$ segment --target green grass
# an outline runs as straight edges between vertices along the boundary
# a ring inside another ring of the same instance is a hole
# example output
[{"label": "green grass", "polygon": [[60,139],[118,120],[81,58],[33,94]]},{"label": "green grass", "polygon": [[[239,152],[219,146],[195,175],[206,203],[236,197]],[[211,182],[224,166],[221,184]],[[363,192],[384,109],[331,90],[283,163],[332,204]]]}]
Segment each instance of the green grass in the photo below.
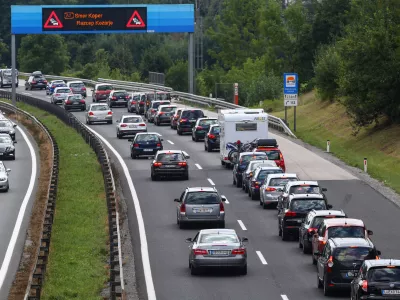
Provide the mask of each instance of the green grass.
[{"label": "green grass", "polygon": [[[382,126],[378,127],[372,126],[363,129],[355,137],[348,117],[343,106],[338,103],[332,103],[319,101],[313,92],[301,97],[297,111],[297,130],[295,133],[297,137],[310,144],[326,150],[326,141],[330,140],[331,144],[330,151],[349,165],[363,169],[363,161],[364,157],[368,157],[368,173],[373,177],[381,181],[399,193],[400,193],[400,125]],[[288,110],[288,121],[293,131],[293,108]],[[273,112],[274,116],[284,118],[284,111]]]},{"label": "green grass", "polygon": [[52,232],[50,253],[45,282],[42,292],[42,299],[48,300],[77,299],[87,300],[96,299],[102,299],[100,294],[108,278],[107,260],[108,256],[108,236],[107,211],[104,185],[101,168],[94,153],[90,147],[75,130],[67,126],[56,117],[46,112],[23,103],[18,103],[18,107],[34,115],[47,126],[54,136],[58,144],[60,152],[58,193],[57,197],[55,218]]}]

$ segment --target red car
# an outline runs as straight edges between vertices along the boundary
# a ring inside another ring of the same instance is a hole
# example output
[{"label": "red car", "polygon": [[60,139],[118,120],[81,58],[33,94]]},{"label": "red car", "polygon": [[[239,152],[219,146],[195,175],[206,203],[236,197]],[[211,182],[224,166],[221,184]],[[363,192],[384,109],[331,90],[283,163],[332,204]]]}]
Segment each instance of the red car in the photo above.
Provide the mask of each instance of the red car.
[{"label": "red car", "polygon": [[286,168],[284,158],[282,154],[282,153],[278,147],[277,141],[274,139],[261,139],[257,141],[257,148],[254,149],[253,152],[263,152],[267,154],[269,160],[273,160],[276,162],[277,166],[281,168],[284,172],[286,172]]},{"label": "red car", "polygon": [[107,100],[109,96],[111,91],[113,90],[113,86],[112,86],[108,84],[96,84],[95,88],[92,90],[93,92],[92,96],[93,102],[98,102],[102,100]]}]

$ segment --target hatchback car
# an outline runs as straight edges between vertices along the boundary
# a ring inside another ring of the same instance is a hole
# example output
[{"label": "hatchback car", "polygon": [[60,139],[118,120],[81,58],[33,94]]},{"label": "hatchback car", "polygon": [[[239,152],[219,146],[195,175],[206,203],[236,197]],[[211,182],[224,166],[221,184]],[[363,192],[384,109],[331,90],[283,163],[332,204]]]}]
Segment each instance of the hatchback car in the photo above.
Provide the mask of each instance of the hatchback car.
[{"label": "hatchback car", "polygon": [[[334,290],[351,288],[351,283],[355,277],[357,277],[361,266],[365,260],[379,259],[381,252],[375,248],[373,244],[369,239],[359,238],[334,238],[328,240],[321,254],[317,253],[318,257],[317,268],[317,276],[318,288],[323,288],[325,296],[330,296]],[[386,299],[384,297],[380,299]]]},{"label": "hatchback car", "polygon": [[218,123],[218,119],[214,118],[199,118],[196,123],[194,127],[192,129],[192,140],[196,142],[197,142],[201,139],[204,139],[211,125],[219,124]]},{"label": "hatchback car", "polygon": [[137,133],[134,139],[130,139],[131,144],[130,149],[132,159],[135,159],[141,156],[154,156],[158,151],[163,150],[163,146],[162,142],[163,140],[160,134],[153,132],[148,132],[146,133]]},{"label": "hatchback car", "polygon": [[86,98],[87,96],[87,90],[83,81],[71,81],[67,83],[67,88],[68,86],[71,90],[73,94],[78,94],[82,95],[83,98]]},{"label": "hatchback car", "polygon": [[363,264],[351,283],[351,299],[354,300],[364,299],[368,300],[377,299],[400,299],[400,260],[392,259],[381,259],[377,260],[364,260]]},{"label": "hatchback car", "polygon": [[11,169],[7,168],[6,167],[4,163],[5,162],[0,161],[0,190],[6,192],[9,190],[9,180],[8,176],[11,171]]},{"label": "hatchback car", "polygon": [[290,181],[298,181],[297,175],[293,173],[283,173],[281,174],[269,174],[264,181],[260,188],[260,204],[265,210],[269,206],[273,205],[276,207],[278,202],[278,198],[282,193],[285,185]]},{"label": "hatchback car", "polygon": [[146,119],[150,122],[154,122],[155,116],[157,114],[159,106],[162,105],[170,105],[171,103],[170,101],[166,100],[154,100],[156,101],[152,101],[150,106],[146,113]]},{"label": "hatchback car", "polygon": [[214,187],[195,187],[189,188],[189,187],[184,190],[179,199],[174,199],[174,201],[178,203],[176,214],[177,214],[177,223],[181,229],[190,223],[204,223],[208,224],[213,223],[221,228],[225,228],[225,215],[224,202],[226,201],[226,197],[220,195]]},{"label": "hatchback car", "polygon": [[257,152],[242,152],[241,154],[240,152],[238,159],[234,160],[233,175],[233,185],[236,185],[236,187],[241,187],[242,185],[242,173],[246,170],[249,163],[254,160],[266,160],[267,157],[265,153]]},{"label": "hatchback car", "polygon": [[189,110],[185,109],[186,110],[183,110],[179,119],[177,123],[177,133],[178,135],[182,135],[183,133],[192,132],[192,127],[194,127],[197,120],[197,119],[205,117],[203,111],[198,109],[193,109]]},{"label": "hatchback car", "polygon": [[254,170],[254,174],[251,179],[248,194],[251,199],[254,200],[260,199],[260,188],[266,179],[269,174],[282,174],[283,172],[282,168],[276,167],[263,167],[259,166]]},{"label": "hatchback car", "polygon": [[134,92],[136,93],[128,93],[130,94],[130,98],[128,102],[127,109],[127,111],[131,113],[136,112],[136,106],[137,102],[140,102],[140,97],[141,93]]},{"label": "hatchback car", "polygon": [[103,84],[96,84],[94,89],[91,91],[93,92],[92,97],[93,102],[98,102],[104,100],[108,101],[107,100],[109,95],[112,90],[114,90],[113,86],[109,84],[101,83]]},{"label": "hatchback car", "polygon": [[31,75],[25,82],[25,90],[41,89],[41,90],[46,88],[47,84],[47,80],[45,78],[42,74],[34,74],[36,75]]},{"label": "hatchback car", "polygon": [[121,106],[128,107],[128,101],[130,100],[130,96],[129,93],[124,90],[113,90],[115,91],[111,91],[107,100],[107,102],[110,108],[114,107],[115,106]]},{"label": "hatchback car", "polygon": [[179,150],[165,150],[161,151],[158,151],[155,158],[151,164],[151,178],[153,181],[157,180],[160,176],[169,177],[178,176],[183,178],[185,180],[189,180],[189,167],[187,161],[190,157],[186,152]]},{"label": "hatchback car", "polygon": [[5,159],[3,158],[8,158],[12,160],[15,160],[15,149],[14,144],[18,142],[12,140],[11,136],[8,134],[3,133],[1,134],[0,135],[0,160]]},{"label": "hatchback car", "polygon": [[183,110],[185,109],[182,108],[178,108],[175,113],[171,118],[170,121],[170,125],[171,129],[177,129],[177,123]]},{"label": "hatchback car", "polygon": [[277,141],[274,139],[259,139],[257,142],[257,147],[252,151],[259,152],[263,152],[267,154],[269,160],[274,160],[277,164],[278,166],[282,168],[285,173],[286,171],[285,161],[281,151],[278,147]]},{"label": "hatchback car", "polygon": [[86,109],[86,103],[82,95],[78,94],[74,94],[72,95],[68,95],[64,102],[64,109],[68,111],[68,110],[75,109],[83,111],[87,110]]},{"label": "hatchback car", "polygon": [[92,103],[87,110],[86,119],[86,124],[91,125],[92,123],[107,122],[108,124],[112,124],[113,122],[113,114],[111,110],[106,103]]},{"label": "hatchback car", "polygon": [[130,135],[134,135],[140,132],[147,132],[147,127],[144,121],[141,116],[137,115],[123,115],[120,120],[117,120],[116,132],[117,138],[121,138],[124,136]]},{"label": "hatchback car", "polygon": [[189,250],[189,267],[191,271],[191,275],[197,275],[203,268],[237,268],[243,276],[247,274],[247,250],[245,245],[249,240],[245,237],[239,238],[234,229],[206,229],[197,233],[195,237],[186,239],[186,243],[190,243]]},{"label": "hatchback car", "polygon": [[204,150],[208,152],[212,152],[215,149],[219,149],[220,145],[220,136],[221,128],[219,125],[215,124],[209,127],[208,131],[205,135],[204,140]]},{"label": "hatchback car", "polygon": [[171,120],[171,118],[175,113],[175,111],[179,108],[175,105],[160,105],[158,108],[154,117],[154,124],[158,126],[159,126],[162,124],[169,124]]},{"label": "hatchback car", "polygon": [[5,120],[0,120],[0,133],[7,134],[9,134],[13,141],[15,141],[15,127],[17,127],[17,125],[7,119],[3,119]]},{"label": "hatchback car", "polygon": [[57,87],[65,87],[67,86],[64,80],[56,80],[49,82],[47,86],[46,87],[46,95],[52,95]]},{"label": "hatchback car", "polygon": [[275,161],[269,161],[266,156],[261,160],[256,160],[250,161],[246,168],[242,173],[242,189],[247,193],[249,192],[249,188],[251,180],[254,174],[254,170],[259,166],[264,167],[277,167]]},{"label": "hatchback car", "polygon": [[72,95],[70,88],[66,87],[57,87],[54,89],[54,93],[52,93],[50,101],[53,104],[57,104],[61,103],[61,105],[64,101],[68,96],[68,95]]}]

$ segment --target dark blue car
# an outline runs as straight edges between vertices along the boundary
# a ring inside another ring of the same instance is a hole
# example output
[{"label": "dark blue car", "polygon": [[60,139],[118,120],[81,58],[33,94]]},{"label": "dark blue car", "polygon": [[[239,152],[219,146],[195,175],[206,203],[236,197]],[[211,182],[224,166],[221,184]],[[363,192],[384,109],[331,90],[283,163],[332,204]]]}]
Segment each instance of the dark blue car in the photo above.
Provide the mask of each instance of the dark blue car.
[{"label": "dark blue car", "polygon": [[214,149],[219,149],[220,145],[220,131],[221,129],[219,125],[211,125],[208,132],[205,136],[204,141],[204,147],[206,151],[210,152]]},{"label": "dark blue car", "polygon": [[46,95],[52,95],[54,92],[55,88],[60,87],[67,87],[67,86],[63,80],[56,80],[49,82],[47,86],[46,87]]},{"label": "dark blue car", "polygon": [[131,143],[131,158],[134,159],[138,158],[140,156],[154,156],[159,150],[163,150],[162,140],[163,140],[159,134],[154,132],[148,132],[144,133],[137,133],[134,139],[128,139]]}]

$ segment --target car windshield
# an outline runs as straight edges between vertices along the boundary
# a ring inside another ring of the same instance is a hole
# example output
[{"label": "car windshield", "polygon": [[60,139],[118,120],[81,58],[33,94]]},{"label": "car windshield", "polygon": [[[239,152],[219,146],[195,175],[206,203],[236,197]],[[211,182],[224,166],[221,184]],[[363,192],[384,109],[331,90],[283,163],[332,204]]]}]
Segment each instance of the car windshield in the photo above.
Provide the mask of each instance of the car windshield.
[{"label": "car windshield", "polygon": [[239,243],[239,239],[238,239],[237,235],[233,234],[217,233],[219,234],[213,233],[209,234],[202,234],[200,239],[200,243],[205,244],[213,243],[212,244],[218,243],[226,244],[235,243]]},{"label": "car windshield", "polygon": [[160,153],[157,157],[157,161],[163,162],[178,161],[183,161],[184,159],[182,154],[180,153]]},{"label": "car windshield", "polygon": [[122,121],[122,123],[139,123],[143,122],[142,118],[140,117],[125,117]]},{"label": "car windshield", "polygon": [[200,205],[211,204],[218,204],[220,203],[220,199],[219,195],[215,192],[204,192],[199,191],[199,192],[189,192],[185,200],[185,204],[196,204]]},{"label": "car windshield", "polygon": [[322,224],[325,219],[332,218],[342,218],[345,216],[334,216],[331,215],[327,216],[318,216],[314,218],[313,222],[310,227],[315,228],[319,228],[321,224]]},{"label": "car windshield", "polygon": [[109,109],[107,105],[93,105],[95,106],[91,106],[91,111],[105,111],[109,110]]},{"label": "car windshield", "polygon": [[56,93],[70,93],[71,92],[70,89],[58,89],[57,88]]},{"label": "car windshield", "polygon": [[178,107],[164,107],[160,109],[162,110],[160,111],[165,112],[175,112],[177,108]]},{"label": "car windshield", "polygon": [[365,230],[363,227],[355,226],[336,226],[334,227],[329,227],[328,230],[328,238],[346,238],[350,237],[359,238],[365,238]]},{"label": "car windshield", "polygon": [[304,212],[309,211],[313,209],[318,210],[326,209],[326,205],[324,200],[316,199],[300,199],[296,200],[296,199],[292,201],[291,200],[291,205],[290,210],[298,212]]},{"label": "car windshield", "polygon": [[365,247],[347,247],[345,248],[339,248],[335,250],[334,257],[337,260],[342,262],[355,261],[361,261],[367,259],[375,259],[375,257],[373,249]]},{"label": "car windshield", "polygon": [[371,268],[369,271],[368,276],[371,281],[378,282],[400,282],[400,266],[394,266],[386,267],[388,266],[384,267],[379,267]]},{"label": "car windshield", "polygon": [[112,86],[106,85],[101,85],[103,86],[98,86],[97,89],[99,91],[103,91],[112,90],[113,88]]},{"label": "car windshield", "polygon": [[10,137],[7,137],[3,136],[1,137],[0,138],[0,143],[11,143],[12,141]]},{"label": "car windshield", "polygon": [[264,155],[245,155],[241,157],[242,162],[248,162],[254,160],[264,160],[266,156]]},{"label": "car windshield", "polygon": [[293,194],[291,193],[298,194],[321,194],[319,186],[314,185],[310,185],[304,184],[306,185],[302,185],[292,186],[290,189],[289,194]]},{"label": "car windshield", "polygon": [[53,80],[52,85],[58,84],[56,85],[60,84],[64,84],[64,81],[60,80],[56,81],[54,81]]},{"label": "car windshield", "polygon": [[45,79],[43,75],[34,75],[34,79],[37,80],[39,79],[44,80]]},{"label": "car windshield", "polygon": [[280,151],[278,150],[258,150],[258,151],[266,153],[266,154],[268,157],[268,159],[273,160],[280,160]]},{"label": "car windshield", "polygon": [[290,181],[295,181],[299,179],[295,178],[272,178],[269,183],[269,186],[284,186]]},{"label": "car windshield", "polygon": [[70,87],[75,88],[84,87],[84,83],[72,83],[71,82]]},{"label": "car windshield", "polygon": [[169,93],[161,93],[157,94],[157,100],[171,100],[171,97]]},{"label": "car windshield", "polygon": [[199,126],[209,126],[213,124],[217,124],[218,122],[218,120],[216,119],[209,119],[205,120],[201,120],[199,123]]},{"label": "car windshield", "polygon": [[133,95],[132,98],[134,100],[139,101],[140,99],[140,95]]},{"label": "car windshield", "polygon": [[71,101],[75,100],[79,100],[83,99],[82,95],[78,94],[74,95],[70,96],[69,95],[68,100],[73,100]]},{"label": "car windshield", "polygon": [[141,134],[136,136],[135,142],[159,142],[159,136],[154,134]]},{"label": "car windshield", "polygon": [[11,127],[12,126],[10,122],[4,121],[2,122],[0,122],[0,127]]},{"label": "car windshield", "polygon": [[192,110],[190,111],[183,111],[181,117],[181,118],[190,119],[197,119],[205,116],[201,110]]},{"label": "car windshield", "polygon": [[221,130],[220,126],[216,126],[212,127],[211,133],[212,132],[214,134],[219,134]]},{"label": "car windshield", "polygon": [[283,173],[282,169],[277,169],[275,170],[271,169],[269,170],[260,170],[259,174],[258,172],[257,180],[260,181],[264,181],[264,180],[268,175],[269,174],[274,174]]},{"label": "car windshield", "polygon": [[127,96],[129,95],[125,92],[115,92],[114,91],[113,96],[119,97],[124,96],[122,97]]}]

